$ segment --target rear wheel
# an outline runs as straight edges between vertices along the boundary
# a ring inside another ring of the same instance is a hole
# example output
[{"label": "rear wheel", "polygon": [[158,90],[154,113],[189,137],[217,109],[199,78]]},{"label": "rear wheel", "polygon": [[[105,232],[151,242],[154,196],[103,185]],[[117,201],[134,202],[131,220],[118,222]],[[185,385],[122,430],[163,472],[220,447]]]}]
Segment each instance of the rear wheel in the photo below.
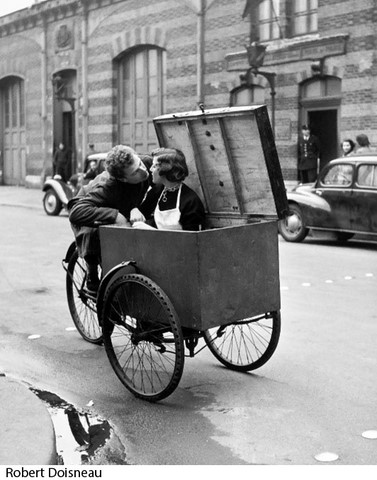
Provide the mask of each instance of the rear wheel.
[{"label": "rear wheel", "polygon": [[184,363],[184,350],[183,337],[176,312],[168,297],[155,283],[145,276],[137,274],[127,274],[120,277],[109,285],[106,291],[101,316],[105,349],[112,367],[120,380],[135,396],[150,401],[158,401],[170,395],[176,388],[182,375]]},{"label": "rear wheel", "polygon": [[87,341],[91,343],[98,344],[102,343],[102,331],[98,321],[96,307],[96,298],[89,294],[85,287],[87,275],[86,263],[78,254],[76,249],[69,260],[66,281],[67,298],[69,309],[74,323],[81,336]]},{"label": "rear wheel", "polygon": [[242,320],[231,324],[213,328],[204,332],[204,339],[210,350],[213,354],[222,364],[231,369],[239,371],[250,371],[258,368],[265,364],[270,358],[276,349],[279,340],[281,325],[280,312],[271,312],[266,314]]},{"label": "rear wheel", "polygon": [[54,216],[58,216],[61,211],[63,207],[63,205],[61,201],[58,197],[56,193],[51,189],[49,189],[45,194],[43,200],[43,206],[45,211],[47,215]]},{"label": "rear wheel", "polygon": [[305,225],[301,209],[298,205],[294,204],[290,204],[290,215],[283,219],[279,221],[278,229],[280,233],[285,240],[289,242],[300,242],[304,240],[308,234],[309,230]]}]

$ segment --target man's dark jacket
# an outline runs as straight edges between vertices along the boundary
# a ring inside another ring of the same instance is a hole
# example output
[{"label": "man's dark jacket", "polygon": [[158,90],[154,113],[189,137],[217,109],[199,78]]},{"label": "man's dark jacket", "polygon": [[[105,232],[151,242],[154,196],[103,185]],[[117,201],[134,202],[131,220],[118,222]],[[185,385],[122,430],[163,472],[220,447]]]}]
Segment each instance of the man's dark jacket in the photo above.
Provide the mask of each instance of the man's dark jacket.
[{"label": "man's dark jacket", "polygon": [[107,178],[104,175],[100,181],[95,179],[94,184],[90,184],[82,189],[76,197],[69,201],[68,205],[69,217],[75,236],[80,256],[85,257],[88,255],[100,255],[99,241],[98,236],[98,227],[101,225],[114,224],[119,211],[125,218],[129,219],[131,210],[140,205],[148,188],[148,181],[137,184],[124,183],[112,178]]}]

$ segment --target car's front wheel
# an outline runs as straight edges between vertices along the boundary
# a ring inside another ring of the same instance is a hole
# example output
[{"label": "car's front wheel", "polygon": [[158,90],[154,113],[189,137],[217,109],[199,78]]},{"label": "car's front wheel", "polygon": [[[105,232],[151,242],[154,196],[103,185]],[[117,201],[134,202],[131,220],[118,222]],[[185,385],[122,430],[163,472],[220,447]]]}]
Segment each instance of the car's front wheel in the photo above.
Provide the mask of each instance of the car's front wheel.
[{"label": "car's front wheel", "polygon": [[47,190],[43,199],[43,206],[45,211],[47,215],[54,216],[58,216],[61,211],[63,207],[62,203],[55,192],[50,188],[51,189]]},{"label": "car's front wheel", "polygon": [[301,209],[298,205],[294,204],[290,204],[290,214],[284,219],[279,221],[279,232],[286,241],[291,242],[300,242],[304,240],[308,234],[309,230],[305,225]]}]

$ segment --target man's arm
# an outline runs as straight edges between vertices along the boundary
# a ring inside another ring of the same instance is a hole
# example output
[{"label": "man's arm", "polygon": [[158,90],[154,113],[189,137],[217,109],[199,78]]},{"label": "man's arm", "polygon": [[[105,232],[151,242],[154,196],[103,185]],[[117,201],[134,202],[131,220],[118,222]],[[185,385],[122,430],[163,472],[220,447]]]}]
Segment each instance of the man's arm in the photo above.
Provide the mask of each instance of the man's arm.
[{"label": "man's arm", "polygon": [[78,196],[71,200],[68,205],[69,215],[69,219],[71,223],[77,226],[81,226],[96,227],[100,225],[112,224],[116,223],[119,212],[117,209],[109,207],[109,193],[103,185],[98,185],[83,197]]}]

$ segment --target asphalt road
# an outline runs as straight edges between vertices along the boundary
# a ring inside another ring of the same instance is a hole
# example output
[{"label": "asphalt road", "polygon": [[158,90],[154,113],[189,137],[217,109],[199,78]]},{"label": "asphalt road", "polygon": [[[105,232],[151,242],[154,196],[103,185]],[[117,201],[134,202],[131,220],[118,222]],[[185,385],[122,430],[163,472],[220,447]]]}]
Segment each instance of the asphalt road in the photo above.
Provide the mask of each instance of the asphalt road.
[{"label": "asphalt road", "polygon": [[83,409],[110,422],[118,439],[127,463],[139,465],[232,465],[255,464],[282,465],[312,465],[320,463],[314,457],[323,452],[334,452],[339,458],[332,463],[340,465],[376,465],[376,440],[363,438],[363,432],[377,429],[377,419],[375,410],[377,367],[376,357],[377,319],[376,307],[377,257],[375,244],[352,241],[343,246],[330,240],[309,240],[301,244],[290,244],[279,240],[282,307],[282,334],[276,352],[266,365],[253,373],[241,374],[223,368],[207,349],[192,359],[186,359],[184,374],[177,390],[163,402],[150,404],[134,398],[121,384],[111,369],[103,347],[87,344],[73,329],[65,298],[65,274],[60,264],[72,237],[66,214],[48,218],[42,210],[3,206],[0,210],[1,233],[0,238],[0,368],[9,375],[22,379],[39,390],[52,392],[79,409]]}]

